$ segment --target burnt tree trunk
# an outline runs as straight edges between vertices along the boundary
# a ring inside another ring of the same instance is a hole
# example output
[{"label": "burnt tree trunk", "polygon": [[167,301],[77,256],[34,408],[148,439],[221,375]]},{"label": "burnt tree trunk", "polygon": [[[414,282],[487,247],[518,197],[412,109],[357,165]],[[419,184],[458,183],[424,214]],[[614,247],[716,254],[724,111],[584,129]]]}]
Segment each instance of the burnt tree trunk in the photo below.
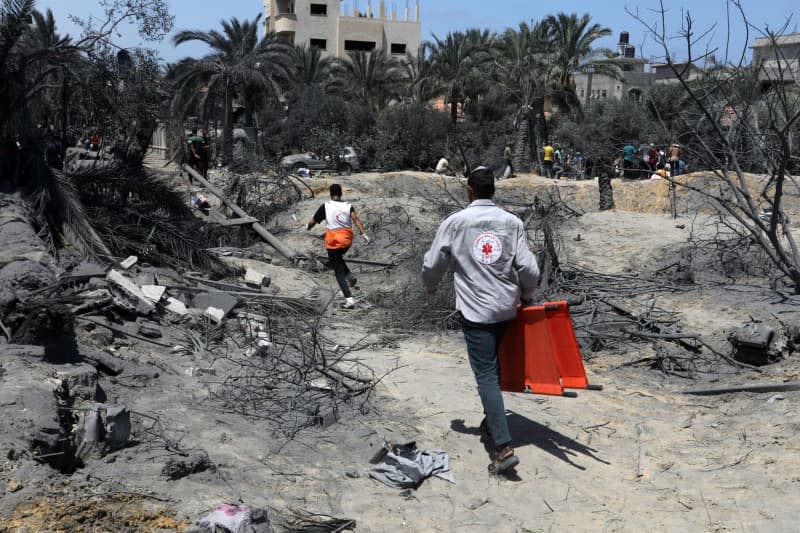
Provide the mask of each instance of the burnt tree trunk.
[{"label": "burnt tree trunk", "polygon": [[599,203],[599,209],[602,211],[614,209],[615,205],[614,204],[613,191],[611,182],[611,178],[607,173],[603,173],[598,179],[599,195],[600,196]]},{"label": "burnt tree trunk", "polygon": [[515,147],[513,157],[513,163],[518,172],[530,172],[532,160],[529,145],[530,123],[529,113],[521,114],[516,132]]}]

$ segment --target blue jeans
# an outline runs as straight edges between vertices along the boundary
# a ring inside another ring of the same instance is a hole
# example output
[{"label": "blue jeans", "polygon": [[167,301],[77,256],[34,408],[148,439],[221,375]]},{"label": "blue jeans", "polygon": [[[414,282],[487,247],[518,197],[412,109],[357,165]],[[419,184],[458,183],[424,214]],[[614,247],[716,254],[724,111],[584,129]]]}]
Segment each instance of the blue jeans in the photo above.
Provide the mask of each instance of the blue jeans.
[{"label": "blue jeans", "polygon": [[479,394],[487,420],[488,426],[495,444],[499,448],[511,443],[511,439],[506,418],[504,404],[500,388],[498,350],[508,323],[504,322],[495,324],[477,324],[462,318],[462,331],[465,338],[470,364],[476,379]]}]

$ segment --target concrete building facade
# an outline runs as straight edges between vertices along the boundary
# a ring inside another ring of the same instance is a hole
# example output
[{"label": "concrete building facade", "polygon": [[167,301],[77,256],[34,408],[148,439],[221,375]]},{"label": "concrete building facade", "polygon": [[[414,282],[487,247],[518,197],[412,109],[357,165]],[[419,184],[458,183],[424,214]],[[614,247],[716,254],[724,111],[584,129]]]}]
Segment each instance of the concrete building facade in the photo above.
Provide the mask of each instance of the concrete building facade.
[{"label": "concrete building facade", "polygon": [[647,71],[647,60],[636,56],[636,48],[630,44],[628,32],[624,31],[620,33],[617,55],[612,59],[622,68],[622,79],[616,79],[605,74],[592,72],[575,74],[575,91],[582,103],[588,104],[593,100],[609,98],[621,99],[630,98],[639,101],[647,91],[654,81],[652,73]]},{"label": "concrete building facade", "polygon": [[762,37],[755,39],[754,44],[749,47],[753,50],[752,64],[760,67],[759,78],[765,86],[777,83],[794,82],[800,78],[800,32],[776,37],[774,44],[768,37]]},{"label": "concrete building facade", "polygon": [[[293,44],[320,48],[325,56],[346,57],[349,51],[369,51],[377,48],[385,50],[387,54],[403,56],[408,52],[415,55],[419,52],[421,34],[420,7],[417,0],[413,19],[408,0],[401,15],[397,10],[397,3],[393,3],[391,12],[387,11],[386,0],[379,0],[377,10],[373,10],[372,0],[366,1],[366,11],[362,11],[358,0],[344,3],[340,0],[264,0],[265,32],[274,32]],[[350,11],[349,5],[356,6]]]}]

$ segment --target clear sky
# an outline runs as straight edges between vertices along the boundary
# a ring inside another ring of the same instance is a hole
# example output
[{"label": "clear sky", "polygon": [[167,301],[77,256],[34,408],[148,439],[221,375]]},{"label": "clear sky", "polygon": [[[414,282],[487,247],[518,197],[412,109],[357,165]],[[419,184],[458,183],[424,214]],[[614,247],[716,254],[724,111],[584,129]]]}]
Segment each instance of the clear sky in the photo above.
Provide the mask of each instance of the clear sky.
[{"label": "clear sky", "polygon": [[[602,46],[615,47],[620,31],[627,30],[631,36],[630,41],[637,49],[637,54],[647,57],[664,55],[647,35],[640,22],[633,19],[625,10],[637,11],[651,23],[657,18],[653,10],[659,7],[659,0],[562,0],[558,2],[546,2],[539,0],[420,0],[423,39],[430,39],[432,33],[442,37],[449,31],[475,27],[488,28],[498,32],[524,21],[538,20],[557,11],[589,13],[596,22],[612,29],[614,35],[601,41]],[[219,27],[219,20],[234,17],[242,18],[254,18],[262,9],[263,0],[167,0],[176,21],[175,28],[208,30]],[[719,47],[718,59],[722,59],[727,40],[726,0],[663,0],[668,13],[667,29],[674,35],[680,28],[681,12],[687,10],[691,13],[697,28],[708,29],[717,24],[716,30],[710,37],[713,46]],[[774,29],[780,28],[789,20],[788,32],[799,31],[800,3],[796,0],[742,0],[743,7],[752,24],[761,29],[766,25]],[[81,31],[67,19],[70,14],[85,18],[90,14],[102,16],[97,0],[37,0],[37,7],[41,10],[52,9],[59,25],[59,32],[77,36]],[[188,55],[199,56],[206,52],[203,46],[190,43],[175,48],[168,38],[163,42],[153,44],[163,59],[171,62]],[[746,45],[744,27],[739,17],[734,17],[729,48],[737,53]],[[134,31],[123,28],[121,42],[125,47],[143,44]],[[672,42],[673,57],[685,58],[685,47],[677,40]],[[405,0],[387,0],[388,9],[395,3],[399,13],[405,5]],[[358,1],[362,10],[366,11],[366,0],[344,0],[351,8]],[[372,0],[373,10],[377,11],[378,0]],[[409,0],[412,15],[415,0]]]}]

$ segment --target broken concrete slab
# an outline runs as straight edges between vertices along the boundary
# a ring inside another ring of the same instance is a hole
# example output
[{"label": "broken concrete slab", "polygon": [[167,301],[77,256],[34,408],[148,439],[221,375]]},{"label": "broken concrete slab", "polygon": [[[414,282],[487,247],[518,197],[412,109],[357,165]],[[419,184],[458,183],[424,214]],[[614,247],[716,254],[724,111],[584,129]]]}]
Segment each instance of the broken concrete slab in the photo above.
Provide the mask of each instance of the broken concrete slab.
[{"label": "broken concrete slab", "polygon": [[201,310],[205,315],[219,323],[228,315],[239,302],[236,298],[221,292],[213,293],[200,293],[196,295],[192,301],[192,307]]},{"label": "broken concrete slab", "polygon": [[245,282],[259,286],[267,287],[271,284],[271,279],[269,275],[248,266],[244,278]]},{"label": "broken concrete slab", "polygon": [[141,287],[148,285],[157,285],[155,274],[151,272],[140,272],[135,278],[134,282]]},{"label": "broken concrete slab", "polygon": [[181,301],[177,299],[172,297],[168,297],[166,301],[167,303],[165,308],[171,312],[181,316],[185,316],[189,313],[188,309],[185,304]]},{"label": "broken concrete slab", "polygon": [[141,289],[146,298],[147,298],[154,303],[158,303],[161,299],[166,291],[166,287],[157,285],[142,285]]},{"label": "broken concrete slab", "polygon": [[83,415],[78,424],[79,428],[76,435],[76,456],[79,460],[83,461],[91,457],[99,458],[110,452],[124,448],[130,440],[131,430],[130,412],[126,407],[95,403]]},{"label": "broken concrete slab", "polygon": [[94,404],[88,411],[84,412],[78,424],[78,429],[75,436],[76,448],[75,457],[82,462],[91,456],[100,456],[100,444],[103,438],[103,432],[104,430],[100,413],[101,408],[100,404]]},{"label": "broken concrete slab", "polygon": [[119,263],[120,267],[126,270],[130,269],[133,266],[138,262],[138,257],[136,256],[130,256],[125,259]]},{"label": "broken concrete slab", "polygon": [[225,314],[223,310],[215,307],[210,306],[204,310],[202,314],[207,317],[219,324],[223,321]]},{"label": "broken concrete slab", "polygon": [[79,343],[78,348],[79,353],[82,358],[90,362],[100,371],[109,375],[116,376],[122,373],[126,367],[122,360],[112,355],[105,352],[93,349],[85,344]]},{"label": "broken concrete slab", "polygon": [[112,269],[107,273],[107,278],[115,298],[115,303],[121,307],[140,314],[150,314],[155,308],[154,304],[147,298],[139,287],[130,280],[117,271]]},{"label": "broken concrete slab", "polygon": [[47,378],[54,374],[54,367],[38,362],[34,364],[27,358],[19,357],[1,360],[2,368],[0,375],[0,420],[13,421],[13,424],[6,424],[0,435],[0,451],[3,457],[15,456],[24,451],[33,456],[46,456],[57,462],[63,449],[65,432],[59,417],[59,399],[56,393],[60,381]]}]

